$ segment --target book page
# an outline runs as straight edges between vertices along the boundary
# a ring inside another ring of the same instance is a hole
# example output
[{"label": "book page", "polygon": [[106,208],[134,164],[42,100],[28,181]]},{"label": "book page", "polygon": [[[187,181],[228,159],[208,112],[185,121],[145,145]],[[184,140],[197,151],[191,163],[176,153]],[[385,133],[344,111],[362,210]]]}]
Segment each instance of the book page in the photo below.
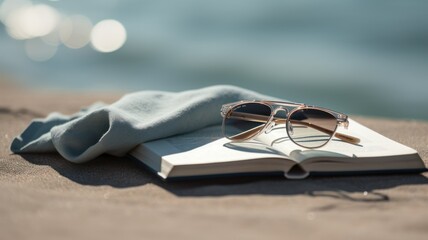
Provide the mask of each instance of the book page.
[{"label": "book page", "polygon": [[228,162],[258,159],[266,159],[279,158],[288,159],[287,155],[277,150],[258,141],[248,141],[240,143],[234,143],[222,136],[221,126],[212,126],[187,134],[177,136],[147,143],[144,144],[153,151],[174,166],[181,165],[202,164]]},{"label": "book page", "polygon": [[311,158],[328,157],[350,157],[357,158],[390,156],[412,154],[417,152],[413,149],[408,147],[394,141],[350,119],[348,130],[343,127],[338,127],[337,133],[338,132],[356,137],[362,140],[357,144],[351,144],[333,137],[331,141],[323,147],[315,149],[307,149],[299,146],[292,142],[288,137],[285,126],[279,126],[275,128],[268,134],[262,133],[257,139],[267,145],[289,156],[294,160],[298,162]]}]

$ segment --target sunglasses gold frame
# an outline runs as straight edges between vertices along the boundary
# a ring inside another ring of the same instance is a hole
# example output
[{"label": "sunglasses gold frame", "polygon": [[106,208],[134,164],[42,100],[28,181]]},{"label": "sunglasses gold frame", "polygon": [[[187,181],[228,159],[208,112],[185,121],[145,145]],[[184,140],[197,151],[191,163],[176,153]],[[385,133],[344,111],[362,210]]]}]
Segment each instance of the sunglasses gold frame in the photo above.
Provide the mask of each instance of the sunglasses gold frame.
[{"label": "sunglasses gold frame", "polygon": [[[295,144],[305,148],[319,148],[327,144],[334,137],[351,144],[358,144],[361,140],[356,137],[337,132],[337,127],[342,126],[346,128],[349,126],[348,116],[345,114],[321,107],[307,105],[302,103],[287,102],[279,101],[252,101],[240,101],[227,104],[224,104],[221,109],[221,114],[223,118],[222,130],[225,137],[233,141],[245,141],[256,137],[265,131],[267,132],[276,125],[286,123],[287,134],[290,140],[292,140]],[[298,143],[291,137],[289,132],[291,127],[290,123],[297,123],[312,128],[329,135],[330,139],[323,144],[315,147],[309,147]],[[297,111],[306,109],[319,110],[333,116],[336,120],[336,125],[334,130],[327,129],[312,122],[311,123],[300,121],[291,120],[290,117]],[[258,126],[230,137],[225,134],[225,121],[230,118],[234,119],[264,123],[264,124]],[[266,116],[255,114],[240,112],[232,112],[239,106],[252,103],[250,104],[260,104],[269,107],[271,110],[270,116]],[[274,117],[280,111],[285,111],[287,116],[286,118]]]}]

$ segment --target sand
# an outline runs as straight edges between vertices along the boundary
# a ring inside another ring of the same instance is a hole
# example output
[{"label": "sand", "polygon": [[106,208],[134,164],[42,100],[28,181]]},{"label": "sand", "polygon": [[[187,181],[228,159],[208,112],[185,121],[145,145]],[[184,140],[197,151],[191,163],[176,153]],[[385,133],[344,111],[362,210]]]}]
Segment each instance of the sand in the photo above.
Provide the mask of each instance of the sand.
[{"label": "sand", "polygon": [[[300,181],[286,180],[278,177],[268,178],[219,179],[189,182],[166,183],[128,159],[104,156],[86,164],[76,165],[68,162],[56,154],[38,154],[12,155],[8,149],[12,138],[21,132],[33,117],[42,117],[53,111],[71,113],[96,101],[113,102],[121,96],[116,93],[71,93],[32,91],[1,84],[0,92],[0,239],[77,239],[81,238],[124,239],[229,239],[239,237],[249,239],[291,239],[302,238],[325,239],[426,239],[428,232],[428,174],[407,174],[375,176],[312,178]],[[353,117],[358,121],[395,140],[417,149],[424,161],[428,164],[428,122]]]}]

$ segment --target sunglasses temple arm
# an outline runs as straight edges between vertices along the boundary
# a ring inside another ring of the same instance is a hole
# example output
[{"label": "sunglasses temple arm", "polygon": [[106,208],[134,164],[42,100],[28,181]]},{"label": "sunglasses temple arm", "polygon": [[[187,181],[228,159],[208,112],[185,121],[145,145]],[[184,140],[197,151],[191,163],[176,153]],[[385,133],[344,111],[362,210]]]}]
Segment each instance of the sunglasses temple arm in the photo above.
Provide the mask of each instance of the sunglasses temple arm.
[{"label": "sunglasses temple arm", "polygon": [[258,133],[264,126],[265,125],[262,125],[255,127],[246,131],[235,135],[230,138],[230,139],[235,140],[249,139],[250,138]]},{"label": "sunglasses temple arm", "polygon": [[335,133],[335,135],[334,136],[344,141],[352,144],[356,144],[360,143],[360,139],[356,137],[340,133]]},{"label": "sunglasses temple arm", "polygon": [[[334,132],[330,130],[317,125],[301,121],[291,121],[291,123],[294,123],[304,125],[320,131],[330,135],[332,135]],[[340,133],[335,133],[334,136],[346,142],[353,144],[358,144],[360,141],[360,139],[352,136]]]}]

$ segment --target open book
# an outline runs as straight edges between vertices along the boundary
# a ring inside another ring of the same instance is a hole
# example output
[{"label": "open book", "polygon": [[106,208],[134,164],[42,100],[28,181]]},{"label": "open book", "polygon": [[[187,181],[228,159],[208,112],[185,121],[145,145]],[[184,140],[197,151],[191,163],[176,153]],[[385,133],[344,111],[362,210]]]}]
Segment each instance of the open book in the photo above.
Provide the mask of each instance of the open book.
[{"label": "open book", "polygon": [[208,127],[188,134],[162,139],[141,144],[129,153],[131,157],[141,162],[164,179],[188,177],[200,177],[237,174],[283,174],[286,178],[299,179],[318,174],[329,175],[357,174],[379,172],[421,172],[426,170],[424,163],[418,154],[416,150],[396,142],[350,119],[349,129],[340,129],[341,133],[357,137],[361,140],[358,144],[350,144],[335,138],[322,148],[314,149],[301,148],[288,139],[285,126],[275,128],[268,134],[263,133],[254,140],[236,143],[222,137],[221,126]]}]

